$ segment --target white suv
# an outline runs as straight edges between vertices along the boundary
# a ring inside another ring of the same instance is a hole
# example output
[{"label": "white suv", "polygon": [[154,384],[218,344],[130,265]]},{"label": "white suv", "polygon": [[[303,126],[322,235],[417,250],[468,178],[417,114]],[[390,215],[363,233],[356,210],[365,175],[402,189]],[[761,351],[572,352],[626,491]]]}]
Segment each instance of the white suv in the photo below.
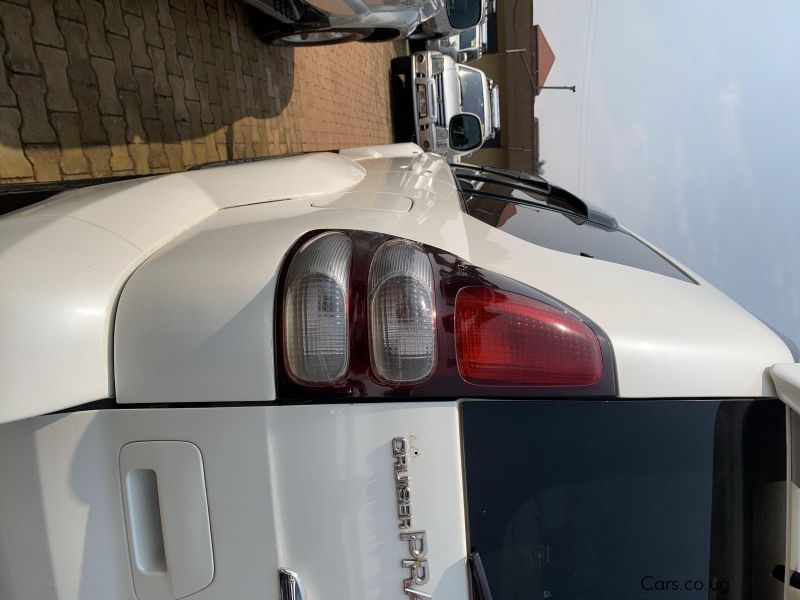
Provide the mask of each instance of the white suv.
[{"label": "white suv", "polygon": [[0,219],[0,574],[0,598],[48,600],[287,599],[650,598],[678,591],[681,598],[796,599],[799,562],[800,369],[787,345],[766,326],[687,268],[621,226],[614,218],[540,178],[494,169],[450,165],[441,157],[406,144],[264,160],[92,187],[68,193]]},{"label": "white suv", "polygon": [[395,71],[404,70],[407,91],[411,97],[414,136],[417,142],[423,149],[452,157],[472,153],[499,132],[499,91],[497,85],[480,70],[456,63],[450,56],[434,51],[421,51],[408,58],[395,59],[392,66]]}]

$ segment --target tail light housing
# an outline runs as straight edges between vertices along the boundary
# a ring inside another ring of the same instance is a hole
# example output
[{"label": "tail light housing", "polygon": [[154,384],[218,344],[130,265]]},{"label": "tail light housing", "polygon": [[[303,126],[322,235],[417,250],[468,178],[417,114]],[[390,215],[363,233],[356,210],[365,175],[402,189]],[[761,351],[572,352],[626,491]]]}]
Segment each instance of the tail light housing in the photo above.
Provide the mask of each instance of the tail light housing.
[{"label": "tail light housing", "polygon": [[278,393],[281,399],[311,399],[325,397],[383,398],[392,397],[538,397],[615,396],[613,355],[606,336],[598,326],[563,303],[521,283],[477,267],[446,251],[405,239],[363,231],[310,232],[288,254],[279,279],[276,321]]}]

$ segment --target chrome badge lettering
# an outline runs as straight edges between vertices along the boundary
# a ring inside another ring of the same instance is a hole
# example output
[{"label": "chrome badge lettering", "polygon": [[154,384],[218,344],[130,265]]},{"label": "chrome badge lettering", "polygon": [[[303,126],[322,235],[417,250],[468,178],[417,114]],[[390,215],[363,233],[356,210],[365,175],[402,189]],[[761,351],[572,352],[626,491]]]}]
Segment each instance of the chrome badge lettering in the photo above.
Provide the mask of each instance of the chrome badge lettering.
[{"label": "chrome badge lettering", "polygon": [[412,600],[422,600],[431,598],[431,595],[416,589],[429,581],[429,568],[427,556],[427,535],[424,530],[412,531],[413,525],[413,516],[409,476],[410,444],[408,438],[396,437],[391,441],[394,466],[395,493],[397,506],[397,519],[400,532],[400,539],[407,543],[409,557],[402,560],[401,565],[407,572],[407,576],[403,581],[404,592]]}]

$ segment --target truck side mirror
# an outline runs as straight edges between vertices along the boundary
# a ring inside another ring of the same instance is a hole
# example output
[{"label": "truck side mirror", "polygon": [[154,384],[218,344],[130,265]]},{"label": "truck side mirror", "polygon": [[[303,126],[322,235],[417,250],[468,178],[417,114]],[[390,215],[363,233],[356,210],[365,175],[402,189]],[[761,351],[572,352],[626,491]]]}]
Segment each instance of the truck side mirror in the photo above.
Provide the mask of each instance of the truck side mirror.
[{"label": "truck side mirror", "polygon": [[449,122],[449,145],[451,149],[460,152],[472,150],[479,147],[483,141],[483,134],[480,120],[476,115],[469,113],[460,113],[453,116]]}]

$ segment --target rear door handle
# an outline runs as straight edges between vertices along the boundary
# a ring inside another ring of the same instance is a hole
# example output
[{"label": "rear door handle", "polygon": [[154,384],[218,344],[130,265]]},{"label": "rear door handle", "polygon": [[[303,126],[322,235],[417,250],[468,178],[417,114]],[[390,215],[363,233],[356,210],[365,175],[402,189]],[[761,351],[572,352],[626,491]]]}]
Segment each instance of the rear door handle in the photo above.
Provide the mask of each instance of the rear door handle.
[{"label": "rear door handle", "polygon": [[214,567],[212,544],[202,456],[197,446],[186,441],[142,441],[129,443],[122,447],[119,458],[122,492],[134,589],[139,600],[175,600],[194,593],[208,586],[213,579]]}]

